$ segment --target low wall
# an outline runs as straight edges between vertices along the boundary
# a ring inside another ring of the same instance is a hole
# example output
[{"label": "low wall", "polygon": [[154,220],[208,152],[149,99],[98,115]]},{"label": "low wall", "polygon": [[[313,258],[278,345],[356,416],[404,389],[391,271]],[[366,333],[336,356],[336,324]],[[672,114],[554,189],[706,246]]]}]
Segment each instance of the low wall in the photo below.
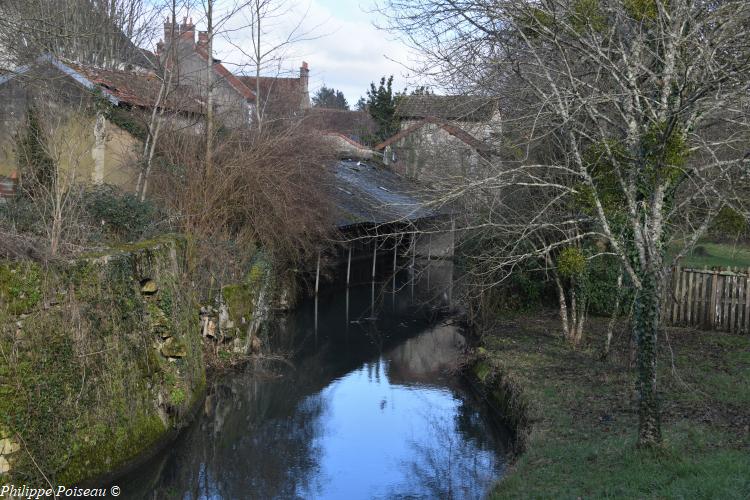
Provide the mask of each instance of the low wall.
[{"label": "low wall", "polygon": [[513,443],[514,453],[522,453],[526,448],[531,431],[532,413],[531,405],[522,388],[514,379],[512,375],[487,356],[484,348],[480,347],[476,350],[473,362],[468,365],[465,373],[470,382],[511,430],[514,438]]},{"label": "low wall", "polygon": [[48,480],[54,484],[71,485],[105,474],[126,464],[187,423],[191,408],[201,401],[206,381],[197,304],[186,276],[186,244],[180,237],[164,237],[43,269],[35,263],[0,263],[0,483],[46,486]]}]

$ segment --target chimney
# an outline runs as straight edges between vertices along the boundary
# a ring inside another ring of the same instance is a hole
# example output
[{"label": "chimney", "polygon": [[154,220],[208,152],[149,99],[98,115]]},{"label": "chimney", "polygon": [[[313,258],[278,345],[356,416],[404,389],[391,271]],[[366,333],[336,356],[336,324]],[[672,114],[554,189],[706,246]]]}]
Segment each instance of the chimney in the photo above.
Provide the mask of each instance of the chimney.
[{"label": "chimney", "polygon": [[307,109],[311,107],[309,92],[309,75],[310,71],[307,62],[303,61],[300,70],[300,80],[302,88],[302,102],[301,104],[303,109]]},{"label": "chimney", "polygon": [[195,28],[191,17],[189,20],[185,16],[182,23],[174,25],[168,20],[164,22],[164,40],[167,45],[171,43],[173,34],[175,38],[181,41],[186,41],[192,44],[195,44]]},{"label": "chimney", "polygon": [[302,83],[305,90],[306,91],[308,90],[309,78],[309,73],[310,71],[307,62],[303,61],[301,66],[300,69],[300,79]]},{"label": "chimney", "polygon": [[199,31],[198,34],[198,39],[197,46],[200,48],[207,49],[208,45],[208,32],[206,31]]}]

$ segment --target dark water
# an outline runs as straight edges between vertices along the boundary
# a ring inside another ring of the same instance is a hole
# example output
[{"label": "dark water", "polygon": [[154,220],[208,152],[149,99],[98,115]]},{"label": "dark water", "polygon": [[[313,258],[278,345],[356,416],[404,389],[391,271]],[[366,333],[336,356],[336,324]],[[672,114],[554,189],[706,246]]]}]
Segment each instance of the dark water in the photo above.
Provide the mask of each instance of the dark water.
[{"label": "dark water", "polygon": [[[451,372],[465,342],[459,330],[438,310],[450,293],[443,289],[436,293],[438,304],[424,305],[424,287],[415,290],[403,281],[394,295],[392,282],[374,287],[360,286],[322,296],[316,310],[314,301],[304,304],[293,314],[280,321],[272,334],[277,349],[290,355],[292,363],[266,361],[217,381],[210,387],[204,410],[168,450],[118,482],[125,498],[182,498],[186,499],[291,498],[481,498],[504,471],[504,432],[492,424],[486,410]],[[432,284],[441,282],[432,274]]]}]

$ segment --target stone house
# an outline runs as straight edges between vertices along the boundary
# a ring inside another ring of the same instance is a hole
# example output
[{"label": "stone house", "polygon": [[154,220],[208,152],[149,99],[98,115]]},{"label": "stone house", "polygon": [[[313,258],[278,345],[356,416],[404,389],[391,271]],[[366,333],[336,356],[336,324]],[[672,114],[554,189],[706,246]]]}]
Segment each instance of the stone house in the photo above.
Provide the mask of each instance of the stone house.
[{"label": "stone house", "polygon": [[[256,118],[256,106],[260,108],[261,115],[264,122],[281,124],[302,118],[305,110],[310,108],[309,83],[309,65],[304,61],[299,70],[299,76],[291,77],[278,77],[239,75],[232,74],[218,59],[213,59],[212,87],[216,113],[221,124],[232,129],[252,124]],[[157,45],[157,53],[161,62],[167,73],[172,71],[172,83],[188,87],[205,102],[208,85],[208,33],[204,31],[197,32],[191,19],[184,18],[182,23],[173,26],[170,22],[164,23],[164,40]]]},{"label": "stone house", "polygon": [[[33,64],[19,68],[0,77],[0,165],[0,178],[7,187],[9,178],[18,178],[17,140],[25,132],[30,108],[43,109],[45,113],[45,127],[59,149],[65,142],[67,151],[59,151],[61,166],[79,182],[106,183],[116,185],[127,191],[134,189],[139,170],[138,163],[149,118],[161,86],[161,80],[152,73],[100,69],[60,60],[46,54]],[[169,94],[161,106],[169,119],[177,121],[184,127],[192,127],[197,131],[201,129],[202,109],[200,100],[189,95],[189,89],[180,88]]]},{"label": "stone house", "polygon": [[493,148],[485,142],[477,138],[465,130],[443,119],[432,117],[426,117],[418,121],[414,120],[411,124],[390,138],[375,146],[375,150],[383,154],[384,163],[408,178],[437,183],[455,184],[456,181],[479,176],[480,158],[490,158],[494,153]]},{"label": "stone house", "polygon": [[[164,40],[157,45],[157,53],[166,73],[165,79],[171,78],[173,85],[190,88],[203,102],[207,102],[207,93],[209,79],[207,46],[208,42],[207,32],[200,31],[196,40],[196,31],[192,20],[184,19],[182,23],[173,26],[170,22],[164,23]],[[218,59],[213,59],[212,66],[211,86],[215,112],[219,123],[228,128],[237,128],[250,125],[253,120],[256,97],[253,91],[236,76],[229,71]]]},{"label": "stone house", "polygon": [[395,113],[400,121],[400,131],[373,148],[382,154],[385,163],[410,178],[438,182],[454,183],[458,179],[464,179],[477,176],[481,158],[488,158],[495,154],[493,146],[497,141],[501,122],[496,100],[482,97],[466,96],[413,95],[400,97]]},{"label": "stone house", "polygon": [[432,118],[439,119],[458,127],[482,141],[492,142],[493,136],[500,134],[501,120],[497,99],[478,96],[411,95],[399,97],[396,109],[396,117],[400,120],[400,130],[408,129],[426,118]]}]

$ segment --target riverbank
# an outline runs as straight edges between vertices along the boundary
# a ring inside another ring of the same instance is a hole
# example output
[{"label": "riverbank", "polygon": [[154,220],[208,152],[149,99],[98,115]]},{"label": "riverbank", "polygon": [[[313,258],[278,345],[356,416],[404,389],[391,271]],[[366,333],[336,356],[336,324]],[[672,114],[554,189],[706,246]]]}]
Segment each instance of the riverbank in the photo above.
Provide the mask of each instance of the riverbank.
[{"label": "riverbank", "polygon": [[166,235],[152,240],[122,245],[69,261],[59,260],[44,265],[30,261],[0,261],[0,479],[0,485],[11,483],[44,486],[49,482],[66,485],[101,482],[142,461],[170,441],[187,424],[204,401],[207,373],[261,350],[260,333],[268,319],[273,285],[270,268],[260,253],[255,256],[246,277],[239,283],[222,287],[221,298],[200,308],[188,241],[181,235]]},{"label": "riverbank", "polygon": [[609,361],[599,361],[598,350],[607,321],[593,318],[587,330],[596,344],[573,350],[558,336],[559,324],[554,311],[501,321],[483,332],[481,353],[486,367],[498,375],[495,379],[517,389],[515,409],[522,408],[522,413],[510,416],[528,419],[528,425],[522,429],[524,449],[512,467],[512,472],[495,487],[492,498],[597,498],[601,497],[672,498],[750,498],[750,368],[750,336],[671,328],[661,343],[659,373],[664,412],[663,425],[666,446],[658,453],[635,449],[637,424],[635,375],[630,368],[627,335],[619,330]]}]

